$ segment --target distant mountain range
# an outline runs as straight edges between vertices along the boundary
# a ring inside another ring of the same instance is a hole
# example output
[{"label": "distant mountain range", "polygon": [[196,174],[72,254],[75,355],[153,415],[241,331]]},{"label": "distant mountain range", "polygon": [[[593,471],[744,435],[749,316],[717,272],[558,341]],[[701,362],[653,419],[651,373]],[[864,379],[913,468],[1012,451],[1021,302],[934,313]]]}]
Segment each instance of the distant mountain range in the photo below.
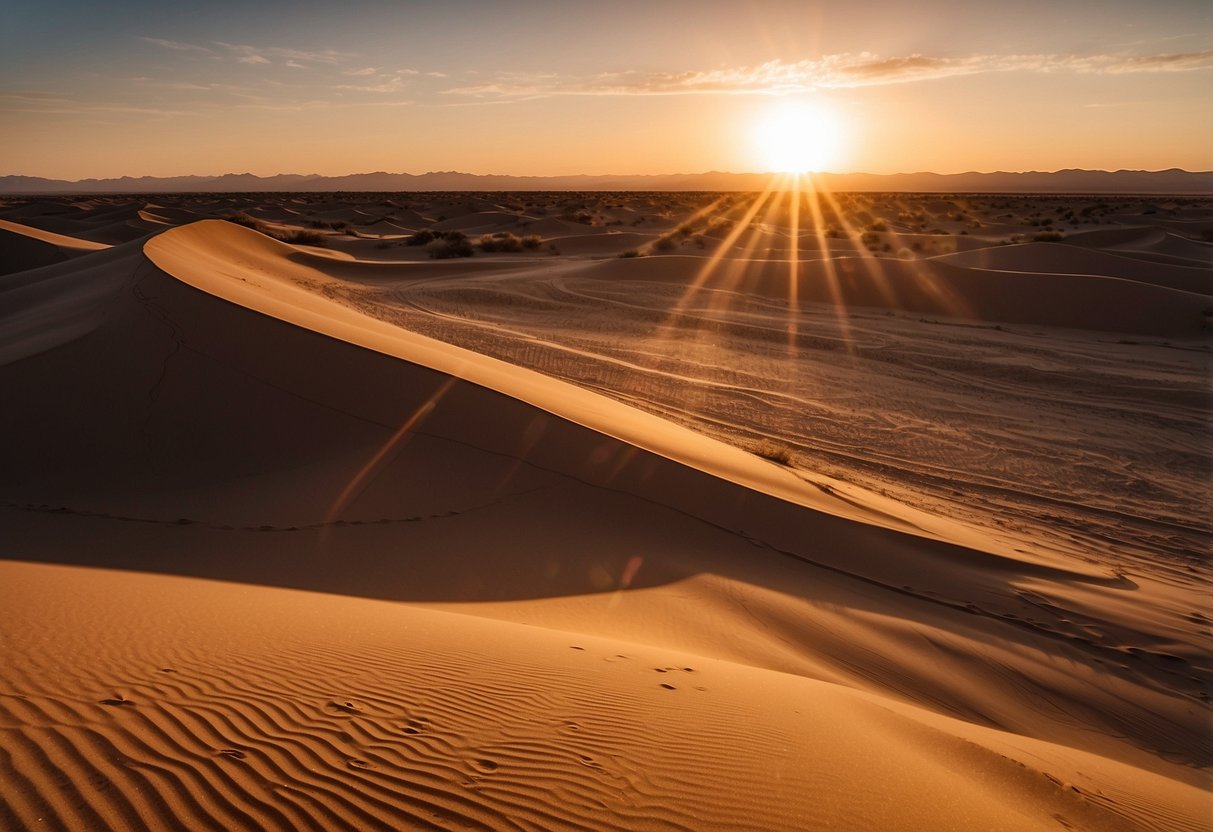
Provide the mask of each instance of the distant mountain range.
[{"label": "distant mountain range", "polygon": [[[136,193],[330,192],[465,191],[756,191],[765,189],[772,175],[713,172],[698,174],[647,175],[584,175],[543,177],[472,174],[450,171],[419,174],[375,172],[332,177],[316,175],[289,174],[261,177],[248,173],[216,176],[132,177],[72,181],[12,175],[0,177],[0,195]],[[1070,169],[1053,172],[970,172],[954,174],[916,173],[889,174],[819,174],[814,178],[833,191],[1132,194],[1213,194],[1213,171],[1191,172],[1179,169],[1152,171],[1123,170],[1113,171]]]}]

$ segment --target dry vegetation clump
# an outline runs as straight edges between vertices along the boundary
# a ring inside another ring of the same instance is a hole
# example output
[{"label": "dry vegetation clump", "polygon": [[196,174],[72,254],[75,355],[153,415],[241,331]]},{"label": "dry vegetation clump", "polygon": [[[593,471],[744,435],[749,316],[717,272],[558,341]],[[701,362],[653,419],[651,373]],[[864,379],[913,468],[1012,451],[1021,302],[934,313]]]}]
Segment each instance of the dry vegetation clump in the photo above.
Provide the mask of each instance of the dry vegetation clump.
[{"label": "dry vegetation clump", "polygon": [[351,226],[349,222],[343,221],[333,221],[313,220],[308,223],[312,228],[319,229],[329,229],[340,232],[349,230]]},{"label": "dry vegetation clump", "polygon": [[325,237],[321,233],[311,230],[298,229],[279,234],[272,234],[275,238],[287,243],[304,245],[321,246],[325,246]]},{"label": "dry vegetation clump", "polygon": [[1036,242],[1057,242],[1063,240],[1064,236],[1060,231],[1052,230],[1047,230],[1035,234],[1032,239]]},{"label": "dry vegetation clump", "polygon": [[636,249],[630,249],[621,253],[618,257],[626,259],[629,258],[634,258],[642,256],[640,251]]},{"label": "dry vegetation clump", "polygon": [[285,243],[318,246],[325,246],[325,237],[318,232],[300,229],[281,231],[275,229],[262,221],[243,212],[236,212],[223,217],[224,220],[248,228]]},{"label": "dry vegetation clump", "polygon": [[790,467],[792,463],[792,450],[786,445],[778,444],[768,440],[763,440],[750,448],[751,452],[758,456],[781,465]]},{"label": "dry vegetation clump", "polygon": [[453,231],[444,234],[441,238],[433,239],[426,245],[429,256],[434,259],[448,259],[458,257],[468,257],[473,256],[474,250],[472,245],[465,235],[459,232]]},{"label": "dry vegetation clump", "polygon": [[542,243],[540,237],[536,235],[529,235],[520,237],[508,232],[498,232],[494,234],[484,234],[477,243],[483,252],[519,252],[525,250],[533,251],[539,249]]}]

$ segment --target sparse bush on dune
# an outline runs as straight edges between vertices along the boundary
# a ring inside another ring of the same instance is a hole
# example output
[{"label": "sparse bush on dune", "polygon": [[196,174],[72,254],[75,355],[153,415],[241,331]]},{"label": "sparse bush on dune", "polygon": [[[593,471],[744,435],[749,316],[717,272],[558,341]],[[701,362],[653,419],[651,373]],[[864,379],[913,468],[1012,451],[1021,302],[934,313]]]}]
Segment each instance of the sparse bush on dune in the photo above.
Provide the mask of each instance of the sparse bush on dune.
[{"label": "sparse bush on dune", "polygon": [[1036,233],[1032,239],[1036,242],[1056,242],[1064,239],[1064,235],[1059,231],[1049,230]]},{"label": "sparse bush on dune", "polygon": [[329,229],[340,232],[349,230],[351,226],[349,222],[343,221],[333,221],[313,220],[308,223],[312,228],[319,229]]},{"label": "sparse bush on dune", "polygon": [[788,446],[772,442],[768,440],[763,440],[750,448],[751,452],[758,456],[784,466],[791,466],[792,462],[792,454],[791,450]]},{"label": "sparse bush on dune", "polygon": [[642,256],[640,252],[636,249],[630,249],[623,252],[618,256],[621,258],[634,258]]},{"label": "sparse bush on dune", "polygon": [[461,232],[448,232],[442,238],[433,240],[427,244],[427,250],[431,258],[438,259],[446,259],[458,257],[469,257],[474,255],[474,250],[470,241]]},{"label": "sparse bush on dune", "polygon": [[533,251],[541,247],[542,241],[538,235],[530,235],[519,237],[509,232],[498,232],[493,234],[485,234],[480,237],[478,244],[482,251],[489,252],[519,252],[525,250]]},{"label": "sparse bush on dune", "polygon": [[301,244],[319,246],[325,246],[325,237],[317,232],[300,229],[284,231],[278,231],[262,221],[243,212],[237,212],[223,217],[224,220],[256,231],[279,241],[294,244]]},{"label": "sparse bush on dune", "polygon": [[265,233],[265,226],[263,222],[244,212],[235,212],[223,217],[224,220],[245,227]]},{"label": "sparse bush on dune", "polygon": [[281,234],[271,235],[286,243],[317,246],[325,246],[325,236],[315,231],[300,229]]},{"label": "sparse bush on dune", "polygon": [[521,239],[509,232],[499,232],[495,234],[486,234],[481,236],[478,242],[479,248],[485,252],[518,252],[522,250]]},{"label": "sparse bush on dune", "polygon": [[427,245],[436,238],[435,233],[429,229],[421,229],[406,239],[406,245],[411,246],[418,246]]},{"label": "sparse bush on dune", "polygon": [[653,244],[653,249],[660,251],[672,251],[677,247],[677,243],[672,235],[668,235],[658,238]]}]

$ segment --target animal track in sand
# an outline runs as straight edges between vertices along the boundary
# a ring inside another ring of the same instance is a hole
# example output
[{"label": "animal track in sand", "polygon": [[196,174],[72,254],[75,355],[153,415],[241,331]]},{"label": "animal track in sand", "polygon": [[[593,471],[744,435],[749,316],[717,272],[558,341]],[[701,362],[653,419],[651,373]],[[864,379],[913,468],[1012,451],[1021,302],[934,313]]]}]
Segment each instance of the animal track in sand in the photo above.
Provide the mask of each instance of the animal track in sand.
[{"label": "animal track in sand", "polygon": [[135,702],[120,695],[116,695],[115,697],[104,699],[99,701],[99,704],[110,706],[134,706]]},{"label": "animal track in sand", "polygon": [[472,766],[477,770],[483,773],[493,773],[497,771],[499,767],[498,763],[488,758],[481,758],[473,761]]},{"label": "animal track in sand", "polygon": [[223,749],[218,752],[219,755],[229,757],[235,759],[243,759],[247,757],[246,753],[240,750],[228,748],[229,749]]}]

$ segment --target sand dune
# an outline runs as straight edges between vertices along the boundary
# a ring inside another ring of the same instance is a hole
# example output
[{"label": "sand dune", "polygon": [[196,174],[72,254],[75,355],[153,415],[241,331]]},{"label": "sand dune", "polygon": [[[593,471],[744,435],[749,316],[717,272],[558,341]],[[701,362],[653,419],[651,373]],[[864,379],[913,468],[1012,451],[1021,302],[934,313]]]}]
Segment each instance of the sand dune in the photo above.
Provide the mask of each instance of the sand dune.
[{"label": "sand dune", "polygon": [[[803,261],[795,270],[798,302],[836,304],[849,308],[866,307],[981,320],[1158,335],[1196,335],[1201,329],[1209,298],[1186,291],[1105,276],[978,269],[932,260],[909,261],[836,258],[829,261]],[[587,272],[602,279],[660,281],[692,286],[700,281],[704,266],[698,258],[672,256],[644,258],[641,262],[607,261]],[[706,287],[786,298],[791,265],[776,261],[733,261],[714,271]]]},{"label": "sand dune", "polygon": [[0,219],[0,275],[24,271],[63,262],[75,256],[89,252],[104,249],[106,245],[70,237]]},{"label": "sand dune", "polygon": [[950,264],[983,269],[1040,273],[1059,273],[1115,277],[1196,293],[1213,294],[1213,275],[1208,268],[1161,264],[1144,265],[1142,261],[1113,253],[1045,243],[1029,243],[1013,246],[983,248],[977,251],[938,258]]},{"label": "sand dune", "polygon": [[[1200,612],[1204,579],[1165,560],[1124,570],[1041,543],[1026,546],[910,506],[903,495],[769,460],[558,378],[412,332],[367,314],[375,303],[406,301],[416,319],[498,337],[568,291],[597,290],[640,313],[639,290],[679,300],[706,265],[702,256],[594,260],[591,246],[570,256],[376,263],[319,254],[226,222],[204,221],[0,279],[0,382],[11,405],[0,409],[0,518],[10,560],[0,563],[4,660],[0,665],[0,825],[66,828],[590,828],[1201,829],[1208,815],[1208,621]],[[940,261],[834,260],[847,306],[994,320],[1199,338],[1201,296],[1123,278],[997,271]],[[726,294],[769,306],[786,298],[789,263],[725,259],[682,313],[765,326],[753,307],[718,305]],[[821,262],[801,264],[799,302],[835,314]],[[461,323],[422,302],[459,291],[481,318]],[[568,336],[556,345],[592,358],[593,345]]]}]

